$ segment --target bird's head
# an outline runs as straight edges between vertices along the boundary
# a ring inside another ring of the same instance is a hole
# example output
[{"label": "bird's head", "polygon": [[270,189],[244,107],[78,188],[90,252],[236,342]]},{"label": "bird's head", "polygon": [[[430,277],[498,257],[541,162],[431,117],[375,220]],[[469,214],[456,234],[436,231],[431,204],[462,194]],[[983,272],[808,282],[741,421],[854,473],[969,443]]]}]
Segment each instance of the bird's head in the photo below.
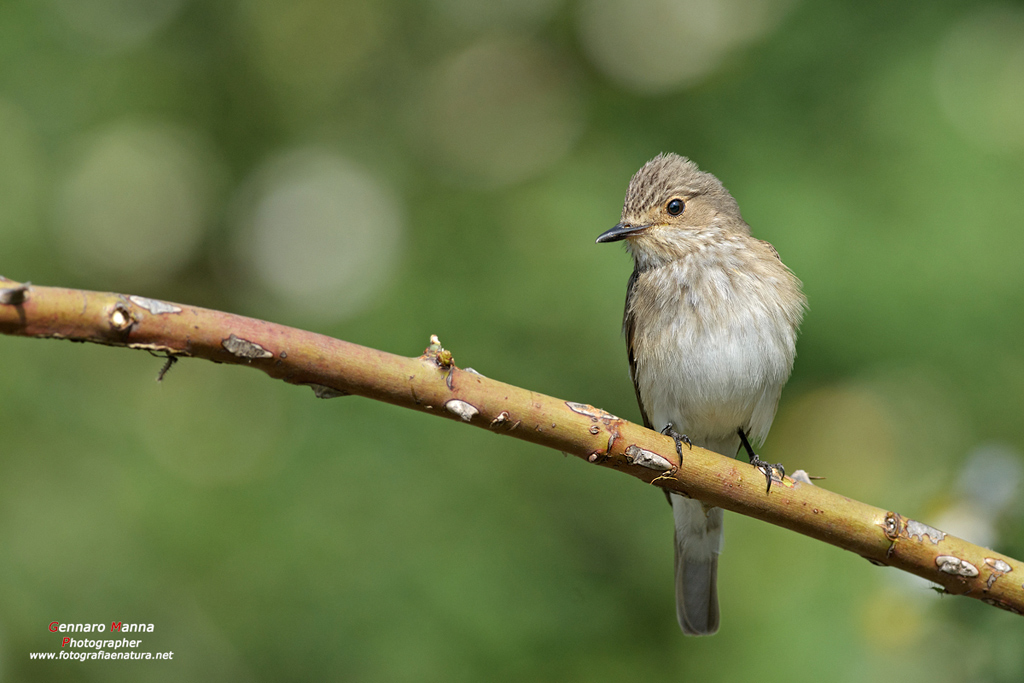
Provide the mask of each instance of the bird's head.
[{"label": "bird's head", "polygon": [[710,228],[749,233],[749,228],[743,221],[736,201],[714,175],[703,172],[690,160],[675,154],[661,154],[644,165],[632,178],[626,196],[620,222],[597,238],[598,243],[626,240],[628,247],[637,259],[670,260],[692,250],[694,235]]}]

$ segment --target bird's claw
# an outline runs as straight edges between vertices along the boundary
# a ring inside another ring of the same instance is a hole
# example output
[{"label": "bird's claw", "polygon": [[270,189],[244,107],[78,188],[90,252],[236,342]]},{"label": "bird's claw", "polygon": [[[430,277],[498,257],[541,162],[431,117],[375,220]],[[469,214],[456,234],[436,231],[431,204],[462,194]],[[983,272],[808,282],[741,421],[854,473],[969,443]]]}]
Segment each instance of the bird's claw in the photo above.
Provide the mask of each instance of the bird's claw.
[{"label": "bird's claw", "polygon": [[778,473],[777,479],[781,482],[785,475],[785,470],[781,463],[777,463],[773,464],[762,461],[754,454],[750,460],[750,464],[764,474],[767,482],[766,493],[770,493],[771,483],[776,477],[776,473]]},{"label": "bird's claw", "polygon": [[767,482],[766,493],[770,493],[772,481],[778,471],[778,481],[782,482],[785,476],[785,470],[781,463],[772,464],[761,461],[751,446],[743,429],[739,428],[737,432],[741,440],[742,446],[747,452],[750,464],[759,470],[765,475]]},{"label": "bird's claw", "polygon": [[681,462],[683,456],[681,447],[684,442],[692,451],[692,441],[684,434],[680,434],[674,430],[674,425],[670,422],[661,430],[661,434],[670,436],[674,440],[677,453]]}]

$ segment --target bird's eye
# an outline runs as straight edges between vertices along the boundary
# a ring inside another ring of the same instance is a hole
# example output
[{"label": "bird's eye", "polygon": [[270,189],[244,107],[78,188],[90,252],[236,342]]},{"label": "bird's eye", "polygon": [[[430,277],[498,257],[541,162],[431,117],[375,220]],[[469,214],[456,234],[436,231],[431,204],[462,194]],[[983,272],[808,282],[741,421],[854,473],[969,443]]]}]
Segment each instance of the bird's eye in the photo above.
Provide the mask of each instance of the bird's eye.
[{"label": "bird's eye", "polygon": [[682,213],[685,207],[684,201],[678,198],[674,198],[667,203],[666,209],[670,215],[677,216]]}]

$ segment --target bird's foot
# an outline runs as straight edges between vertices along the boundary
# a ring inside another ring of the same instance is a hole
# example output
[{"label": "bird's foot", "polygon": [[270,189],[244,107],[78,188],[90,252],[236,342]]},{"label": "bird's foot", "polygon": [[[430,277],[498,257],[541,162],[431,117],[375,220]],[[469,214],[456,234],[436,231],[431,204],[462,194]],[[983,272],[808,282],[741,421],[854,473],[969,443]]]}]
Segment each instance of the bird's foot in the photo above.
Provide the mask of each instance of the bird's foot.
[{"label": "bird's foot", "polygon": [[785,476],[785,470],[781,463],[777,463],[773,464],[762,461],[758,458],[756,454],[753,454],[750,460],[750,464],[764,474],[767,482],[766,493],[769,493],[773,479],[775,479],[781,482]]},{"label": "bird's foot", "polygon": [[661,430],[661,434],[670,436],[675,442],[676,450],[681,462],[683,456],[681,447],[684,442],[692,451],[692,441],[684,434],[680,434],[674,430],[674,425],[670,422]]},{"label": "bird's foot", "polygon": [[766,493],[770,493],[770,490],[773,479],[777,479],[781,483],[785,475],[785,469],[781,463],[777,463],[773,464],[762,461],[753,450],[742,428],[737,430],[744,448],[747,452],[750,464],[764,474],[767,482]]}]

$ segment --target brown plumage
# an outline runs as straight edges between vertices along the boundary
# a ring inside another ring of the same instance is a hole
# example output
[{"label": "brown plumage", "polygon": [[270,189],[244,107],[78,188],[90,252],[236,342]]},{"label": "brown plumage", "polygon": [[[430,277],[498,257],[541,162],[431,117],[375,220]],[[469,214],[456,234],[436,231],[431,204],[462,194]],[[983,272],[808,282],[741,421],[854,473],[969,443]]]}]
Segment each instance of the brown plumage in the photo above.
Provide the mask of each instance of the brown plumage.
[{"label": "brown plumage", "polygon": [[[715,176],[701,171],[694,163],[675,154],[658,155],[636,173],[629,184],[620,223],[599,237],[598,242],[625,240],[635,264],[628,286],[624,320],[631,374],[645,425],[656,430],[670,429],[695,444],[735,458],[743,435],[758,443],[767,436],[782,389],[792,369],[797,331],[806,305],[798,279],[782,263],[772,245],[752,237],[735,200]],[[676,525],[676,567],[677,615],[686,634],[708,634],[717,631],[719,619],[716,589],[717,562],[722,530],[722,511],[674,494],[671,498]],[[772,470],[754,457],[753,461],[769,476]]]}]

